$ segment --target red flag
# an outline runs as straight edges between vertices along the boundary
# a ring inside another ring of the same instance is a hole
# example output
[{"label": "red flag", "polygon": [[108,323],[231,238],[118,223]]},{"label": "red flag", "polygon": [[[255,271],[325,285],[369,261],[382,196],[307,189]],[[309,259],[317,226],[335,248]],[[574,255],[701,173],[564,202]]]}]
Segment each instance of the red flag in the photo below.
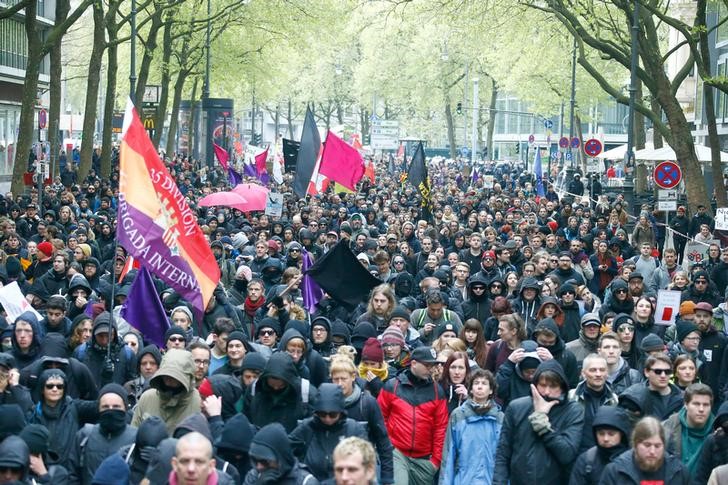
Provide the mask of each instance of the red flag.
[{"label": "red flag", "polygon": [[364,167],[362,158],[358,151],[347,144],[333,133],[330,130],[326,139],[319,169],[319,173],[339,183],[350,190],[355,190],[355,186],[364,175]]},{"label": "red flag", "polygon": [[264,172],[267,172],[266,162],[268,155],[268,148],[263,152],[256,155],[255,156],[256,170],[258,175],[260,175]]},{"label": "red flag", "polygon": [[358,134],[354,134],[353,136],[352,134],[352,142],[351,146],[355,149],[360,151],[363,147]]},{"label": "red flag", "polygon": [[405,148],[404,144],[400,144],[396,157],[401,159],[404,157],[405,153]]},{"label": "red flag", "polygon": [[134,269],[138,270],[141,266],[139,261],[134,258],[130,254],[126,258],[125,262],[117,281],[120,284],[123,280],[130,270]]},{"label": "red flag", "polygon": [[228,169],[228,161],[229,157],[227,151],[222,147],[214,143],[213,142],[213,147],[215,155],[218,160],[226,172]]},{"label": "red flag", "polygon": [[372,184],[376,183],[375,182],[375,172],[374,165],[372,161],[370,161],[366,164],[366,168],[364,174],[367,178],[368,177]]}]

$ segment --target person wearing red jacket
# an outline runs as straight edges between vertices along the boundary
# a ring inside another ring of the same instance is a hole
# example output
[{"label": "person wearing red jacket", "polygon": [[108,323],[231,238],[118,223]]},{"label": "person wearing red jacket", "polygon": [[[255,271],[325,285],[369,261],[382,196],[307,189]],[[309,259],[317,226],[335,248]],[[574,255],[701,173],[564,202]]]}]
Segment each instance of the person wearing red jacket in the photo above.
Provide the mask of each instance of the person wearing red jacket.
[{"label": "person wearing red jacket", "polygon": [[430,347],[418,347],[412,352],[410,367],[386,382],[378,397],[378,400],[390,439],[394,448],[394,483],[408,485],[432,484],[441,463],[442,451],[448,420],[448,414],[444,392],[440,385],[431,378],[430,371],[437,361],[435,350]]}]

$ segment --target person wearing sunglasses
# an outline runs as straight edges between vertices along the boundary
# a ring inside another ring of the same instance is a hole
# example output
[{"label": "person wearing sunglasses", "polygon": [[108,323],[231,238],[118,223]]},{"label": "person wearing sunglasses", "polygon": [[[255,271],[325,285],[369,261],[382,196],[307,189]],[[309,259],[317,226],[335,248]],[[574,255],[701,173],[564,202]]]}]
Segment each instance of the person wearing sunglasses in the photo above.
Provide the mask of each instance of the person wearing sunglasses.
[{"label": "person wearing sunglasses", "polygon": [[321,482],[334,478],[333,462],[330,458],[338,442],[348,437],[358,437],[367,440],[367,433],[363,424],[347,417],[344,405],[343,391],[338,385],[331,383],[323,383],[319,388],[319,396],[314,406],[314,415],[303,420],[293,431],[289,436],[294,454],[300,461],[306,465],[317,479]]},{"label": "person wearing sunglasses", "polygon": [[621,276],[614,279],[605,292],[605,300],[599,311],[600,318],[603,318],[606,313],[611,312],[618,314],[622,313],[627,314],[631,314],[634,309],[634,301],[629,294],[629,288],[627,283]]},{"label": "person wearing sunglasses", "polygon": [[28,424],[41,424],[50,430],[50,449],[56,452],[59,456],[59,463],[66,463],[74,444],[76,432],[81,425],[82,416],[88,419],[93,417],[97,410],[95,401],[73,400],[67,393],[67,375],[61,369],[47,369],[41,373],[37,380],[36,387],[40,398],[28,419]]},{"label": "person wearing sunglasses", "polygon": [[681,299],[682,301],[691,300],[696,303],[703,302],[709,303],[713,308],[717,307],[720,302],[721,304],[721,299],[711,282],[708,272],[704,270],[698,270],[693,273],[692,282],[685,291],[684,289]]},{"label": "person wearing sunglasses", "polygon": [[276,349],[278,337],[281,332],[281,328],[277,319],[270,317],[265,317],[257,324],[256,334],[257,342],[271,349]]},{"label": "person wearing sunglasses", "polygon": [[[678,412],[683,404],[683,400],[682,391],[676,386],[670,382],[672,377],[673,369],[672,362],[668,356],[664,354],[659,354],[648,357],[645,362],[644,374],[647,380],[646,385],[649,391],[646,395],[647,402],[645,406],[645,410],[649,410],[648,414],[654,416],[662,421],[668,418],[674,413]],[[643,386],[646,384],[634,384],[637,386]]]},{"label": "person wearing sunglasses", "polygon": [[165,333],[165,350],[174,349],[184,349],[187,344],[186,338],[186,334],[185,330],[180,327],[174,326],[168,329]]}]

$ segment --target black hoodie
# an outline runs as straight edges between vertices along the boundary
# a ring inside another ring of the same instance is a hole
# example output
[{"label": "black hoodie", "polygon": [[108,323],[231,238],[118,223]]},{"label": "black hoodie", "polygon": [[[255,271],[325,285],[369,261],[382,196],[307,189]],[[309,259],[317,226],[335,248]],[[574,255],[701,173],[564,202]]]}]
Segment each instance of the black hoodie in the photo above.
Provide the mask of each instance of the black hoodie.
[{"label": "black hoodie", "polygon": [[[295,428],[299,420],[308,417],[312,414],[311,404],[315,402],[318,394],[316,388],[309,383],[307,396],[302,392],[301,381],[292,358],[286,352],[276,352],[271,356],[258,380],[248,388],[246,393],[244,411],[254,426],[261,427],[274,422],[279,422],[290,432]],[[273,378],[283,381],[287,386],[279,391],[273,389],[268,383],[268,378]]]},{"label": "black hoodie", "polygon": [[547,414],[550,429],[539,435],[535,432],[530,418],[534,411],[533,398],[529,396],[519,398],[511,402],[506,411],[497,451],[493,485],[519,484],[536,483],[540,485],[560,485],[567,483],[571,465],[576,458],[581,438],[583,423],[583,409],[580,404],[567,400],[568,385],[564,371],[559,363],[553,359],[540,363],[532,380],[537,383],[540,375],[546,371],[554,372],[559,378],[562,390],[562,394],[557,405],[553,406]]},{"label": "black hoodie", "polygon": [[[311,319],[310,332],[310,340],[312,344],[312,348],[325,358],[336,352],[331,341],[332,337],[332,325],[330,320],[322,315]],[[313,330],[314,326],[323,326],[326,330],[327,333],[325,341],[319,344],[314,343]]]},{"label": "black hoodie", "polygon": [[555,344],[547,348],[551,353],[554,359],[559,362],[564,371],[569,388],[575,388],[579,381],[579,369],[577,363],[576,358],[572,352],[566,349],[565,344],[560,334],[560,330],[554,319],[550,318],[546,318],[538,322],[534,330],[534,340],[537,340],[537,336],[540,331],[545,329],[549,330],[557,336]]},{"label": "black hoodie", "polygon": [[9,436],[0,443],[0,467],[7,468],[17,468],[22,469],[22,476],[21,480],[25,480],[28,474],[30,462],[30,452],[28,446],[23,439],[17,436]]},{"label": "black hoodie", "polygon": [[[486,279],[481,274],[475,274],[469,281],[467,285],[468,291],[468,300],[462,303],[465,321],[473,317],[483,324],[491,315],[491,309],[492,301],[488,298],[487,289],[488,283]],[[479,295],[475,294],[472,289],[475,285],[485,286],[486,290]]]},{"label": "black hoodie", "polygon": [[278,468],[268,468],[261,474],[255,467],[249,471],[243,483],[247,484],[268,485],[298,485],[304,483],[317,483],[309,472],[306,466],[298,462],[294,455],[285,428],[279,423],[271,423],[260,429],[253,438],[250,449],[250,455],[257,458],[274,461],[278,464]]},{"label": "black hoodie", "polygon": [[322,481],[333,478],[333,451],[338,442],[346,437],[355,436],[364,439],[368,438],[364,425],[346,417],[342,390],[337,384],[325,383],[319,387],[319,395],[315,405],[315,410],[325,412],[340,412],[340,418],[332,425],[325,425],[317,415],[303,420],[293,431],[289,436],[294,453],[298,459],[307,465],[318,480]]},{"label": "black hoodie", "polygon": [[568,485],[598,485],[605,466],[629,448],[629,438],[631,431],[631,426],[629,418],[624,410],[618,407],[610,406],[601,406],[597,411],[592,422],[592,429],[596,442],[596,431],[601,428],[612,428],[621,432],[621,440],[619,444],[610,448],[604,448],[597,445],[579,455],[574,465],[570,480]]},{"label": "black hoodie", "polygon": [[295,328],[297,326],[305,328],[305,323],[295,320],[291,320],[287,325],[287,329],[283,334],[279,343],[278,348],[278,352],[284,352],[289,341],[294,338],[303,339],[305,347],[304,354],[295,365],[300,377],[310,380],[313,385],[317,386],[328,380],[328,367],[325,360],[313,347],[310,341],[305,337],[303,332]]},{"label": "black hoodie", "polygon": [[233,464],[237,469],[241,477],[245,477],[251,467],[251,463],[248,454],[252,440],[256,431],[244,414],[237,414],[226,422],[215,444],[219,456],[223,459]]},{"label": "black hoodie", "polygon": [[160,442],[168,437],[166,426],[163,420],[156,416],[151,416],[142,422],[137,431],[136,439],[134,444],[126,445],[119,450],[119,453],[129,466],[130,474],[130,484],[137,485],[145,476],[151,456],[156,452],[156,448]]}]

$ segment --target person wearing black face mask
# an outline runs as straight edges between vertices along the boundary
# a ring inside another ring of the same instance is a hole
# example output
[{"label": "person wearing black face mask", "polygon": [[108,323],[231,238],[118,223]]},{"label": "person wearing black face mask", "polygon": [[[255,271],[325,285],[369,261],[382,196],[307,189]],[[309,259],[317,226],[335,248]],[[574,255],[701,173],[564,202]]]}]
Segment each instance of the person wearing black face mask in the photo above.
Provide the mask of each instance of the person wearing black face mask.
[{"label": "person wearing black face mask", "polygon": [[533,332],[533,338],[538,344],[539,357],[544,361],[553,359],[559,362],[567,377],[567,382],[570,388],[575,388],[579,381],[579,371],[576,358],[572,352],[567,349],[561,335],[558,325],[553,318],[546,318],[538,322]]},{"label": "person wearing black face mask", "polygon": [[128,398],[126,390],[118,384],[108,384],[99,391],[98,408],[98,424],[85,426],[76,433],[75,438],[68,461],[69,482],[84,485],[91,484],[94,473],[104,459],[117,451],[124,446],[135,442],[137,429],[127,424],[127,414],[126,410]]},{"label": "person wearing black face mask", "polygon": [[195,387],[195,366],[192,355],[188,350],[170,349],[165,353],[159,369],[150,382],[150,388],[142,394],[134,411],[131,425],[138,426],[149,416],[158,416],[162,418],[167,426],[167,430],[171,433],[180,422],[192,414],[200,412],[201,406],[200,396]]},{"label": "person wearing black face mask", "polygon": [[157,446],[163,440],[168,437],[165,425],[161,418],[153,416],[144,421],[139,427],[137,433],[135,442],[120,449],[119,454],[129,466],[130,472],[130,483],[136,485],[143,479],[152,458],[158,453]]}]

